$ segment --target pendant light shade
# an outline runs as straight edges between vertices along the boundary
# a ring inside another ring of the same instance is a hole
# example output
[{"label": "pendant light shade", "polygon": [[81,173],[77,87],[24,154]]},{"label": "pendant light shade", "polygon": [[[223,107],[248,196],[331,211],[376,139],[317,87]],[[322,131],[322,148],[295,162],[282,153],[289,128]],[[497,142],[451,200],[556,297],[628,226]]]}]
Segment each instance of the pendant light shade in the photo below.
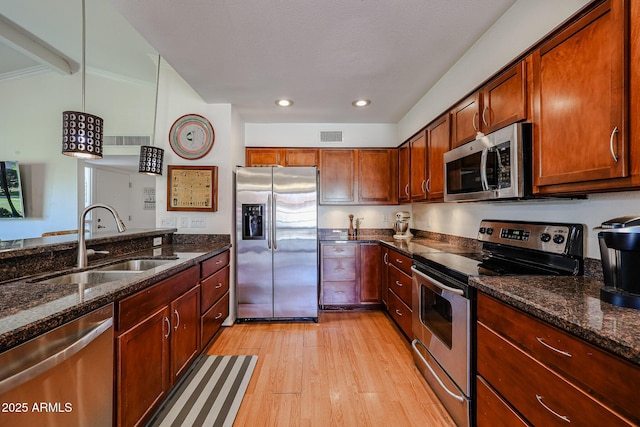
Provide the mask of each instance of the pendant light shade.
[{"label": "pendant light shade", "polygon": [[[150,175],[162,175],[164,149],[152,145],[150,146],[140,146],[139,165],[139,173]],[[154,110],[154,120],[151,140],[151,144],[154,144],[155,138],[155,131],[157,119],[157,111],[159,86],[159,82],[161,61],[161,57],[158,56],[156,83],[156,88]]]},{"label": "pendant light shade", "polygon": [[161,148],[153,146],[140,146],[139,168],[139,172],[150,175],[162,175],[163,160],[164,150]]},{"label": "pendant light shade", "polygon": [[97,116],[91,114],[85,113],[85,93],[86,67],[85,63],[86,49],[85,43],[86,35],[86,25],[85,0],[82,0],[82,55],[81,72],[82,84],[81,88],[82,100],[82,111],[63,111],[62,152],[65,155],[85,159],[101,159],[103,156],[103,119]]},{"label": "pendant light shade", "polygon": [[103,130],[103,120],[99,117],[88,113],[72,111],[64,111],[63,118],[62,153],[66,155],[85,159],[102,158]]}]

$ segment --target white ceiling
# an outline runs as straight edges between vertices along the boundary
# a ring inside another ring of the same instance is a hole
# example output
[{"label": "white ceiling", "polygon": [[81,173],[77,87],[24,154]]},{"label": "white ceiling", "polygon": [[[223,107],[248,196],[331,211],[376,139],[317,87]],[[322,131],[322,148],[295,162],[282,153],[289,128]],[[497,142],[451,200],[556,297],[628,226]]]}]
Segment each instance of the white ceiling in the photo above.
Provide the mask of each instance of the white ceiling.
[{"label": "white ceiling", "polygon": [[[430,88],[516,0],[134,0],[85,0],[87,13],[87,72],[98,70],[154,83],[155,77],[154,55],[156,50],[207,103],[232,103],[247,123],[397,123]],[[81,63],[81,0],[0,0],[0,13],[76,62]],[[14,78],[43,66],[0,43],[0,78]],[[275,107],[274,100],[280,97],[293,98],[294,106],[286,109]],[[372,100],[371,106],[359,110],[350,103],[360,97]]]},{"label": "white ceiling", "polygon": [[[516,0],[179,0],[109,0],[139,33],[143,36],[207,103],[231,103],[248,123],[288,122],[309,123],[396,123]],[[274,100],[281,97],[292,98],[295,106],[285,109],[275,107]],[[373,104],[363,109],[352,108],[351,102],[359,97],[369,98]]]}]

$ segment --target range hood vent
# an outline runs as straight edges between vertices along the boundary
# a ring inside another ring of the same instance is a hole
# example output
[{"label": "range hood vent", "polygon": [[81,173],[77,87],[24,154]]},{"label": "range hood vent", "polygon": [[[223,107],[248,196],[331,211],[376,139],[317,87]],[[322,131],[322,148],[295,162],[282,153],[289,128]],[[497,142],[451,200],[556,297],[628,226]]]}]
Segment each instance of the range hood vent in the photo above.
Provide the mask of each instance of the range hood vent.
[{"label": "range hood vent", "polygon": [[320,142],[323,143],[341,143],[343,142],[343,138],[342,131],[321,131],[320,134]]},{"label": "range hood vent", "polygon": [[108,146],[134,146],[151,145],[151,136],[104,136],[103,145]]}]

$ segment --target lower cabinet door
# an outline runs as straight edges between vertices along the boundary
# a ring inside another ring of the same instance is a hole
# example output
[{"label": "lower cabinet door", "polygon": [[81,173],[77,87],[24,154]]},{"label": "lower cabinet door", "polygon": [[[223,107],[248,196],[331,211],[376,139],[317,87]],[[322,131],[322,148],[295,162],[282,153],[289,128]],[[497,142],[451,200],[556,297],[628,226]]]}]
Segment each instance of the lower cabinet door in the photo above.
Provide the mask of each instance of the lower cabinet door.
[{"label": "lower cabinet door", "polygon": [[391,289],[388,293],[388,310],[391,316],[409,340],[413,340],[412,323],[412,311]]},{"label": "lower cabinet door", "polygon": [[198,355],[200,350],[200,330],[200,285],[195,287],[172,302],[170,307],[171,313],[171,383],[174,384],[184,371]]},{"label": "lower cabinet door", "polygon": [[118,354],[117,379],[117,426],[135,426],[142,425],[153,412],[156,406],[167,394],[170,386],[168,366],[170,324],[168,307],[165,306],[119,336],[116,340]]},{"label": "lower cabinet door", "polygon": [[477,394],[476,405],[476,425],[479,427],[502,427],[529,426],[524,420],[486,383],[482,377],[476,376],[476,390]]}]

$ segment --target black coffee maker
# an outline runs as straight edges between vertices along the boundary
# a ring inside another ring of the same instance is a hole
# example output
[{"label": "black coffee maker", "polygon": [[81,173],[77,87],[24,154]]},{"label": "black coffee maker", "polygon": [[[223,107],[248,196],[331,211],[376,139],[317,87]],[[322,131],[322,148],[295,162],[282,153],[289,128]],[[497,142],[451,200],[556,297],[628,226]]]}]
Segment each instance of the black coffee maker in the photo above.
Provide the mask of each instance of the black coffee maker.
[{"label": "black coffee maker", "polygon": [[603,222],[601,226],[597,228],[605,285],[601,290],[600,295],[602,300],[617,306],[633,308],[640,310],[640,216],[625,216]]}]

